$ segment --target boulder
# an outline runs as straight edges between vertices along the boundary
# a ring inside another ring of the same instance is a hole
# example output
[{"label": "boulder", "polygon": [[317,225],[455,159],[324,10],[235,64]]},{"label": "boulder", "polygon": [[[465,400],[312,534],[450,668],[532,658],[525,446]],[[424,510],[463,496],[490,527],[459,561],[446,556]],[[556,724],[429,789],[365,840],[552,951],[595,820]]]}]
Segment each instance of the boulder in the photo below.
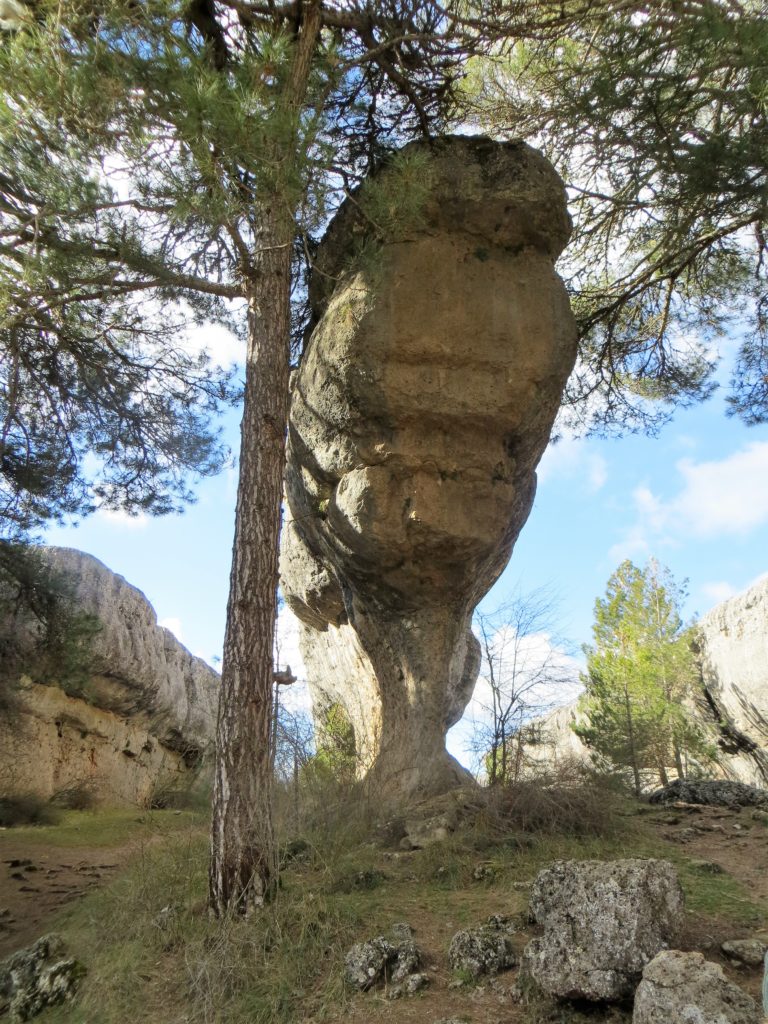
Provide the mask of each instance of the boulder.
[{"label": "boulder", "polygon": [[63,943],[59,935],[51,934],[39,939],[33,946],[19,951],[0,962],[0,999],[7,1003],[12,1023],[30,1020],[47,1007],[55,1005],[73,997],[85,969],[73,958],[62,957]]},{"label": "boulder", "polygon": [[721,967],[705,960],[701,953],[673,951],[661,951],[645,968],[635,996],[632,1024],[734,1024],[762,1024],[763,1016],[758,1004],[748,995],[726,978]]},{"label": "boulder", "polygon": [[[545,157],[521,142],[502,143],[466,136],[411,144],[404,153],[419,160],[424,199],[417,213],[385,228],[365,217],[366,188],[342,206],[318,251],[310,294],[315,324],[292,386],[286,473],[287,516],[282,538],[281,583],[286,600],[302,624],[300,642],[320,733],[325,713],[342,707],[353,730],[360,773],[373,772],[380,800],[442,792],[469,780],[445,749],[445,732],[459,719],[471,695],[480,665],[479,648],[469,628],[473,609],[504,569],[535,497],[536,467],[546,445],[576,353],[577,334],[567,295],[553,265],[571,233],[563,183]],[[374,181],[385,209],[400,204],[397,160],[384,166]]]},{"label": "boulder", "polygon": [[732,939],[722,943],[721,950],[724,955],[747,966],[756,967],[762,966],[768,949],[768,943],[757,939]]},{"label": "boulder", "polygon": [[669,862],[659,860],[628,859],[613,861],[556,862],[542,871],[535,880],[530,897],[530,914],[543,928],[543,935],[528,944],[523,955],[522,969],[545,994],[562,999],[578,999],[598,1002],[624,999],[631,994],[646,964],[661,950],[669,946],[678,931],[683,911],[683,895],[675,869]]},{"label": "boulder", "polygon": [[736,810],[746,806],[768,807],[768,790],[762,789],[736,781],[721,779],[699,780],[687,780],[677,779],[666,786],[652,793],[649,799],[652,804],[666,804],[678,802],[701,805],[723,806]]},{"label": "boulder", "polygon": [[500,915],[492,915],[485,924],[472,928],[459,931],[452,938],[448,953],[451,970],[468,974],[475,979],[483,975],[493,975],[515,966],[517,961],[511,941],[515,928],[508,918]]},{"label": "boulder", "polygon": [[191,785],[213,742],[219,686],[219,675],[201,659],[192,655],[168,630],[158,625],[156,614],[144,594],[92,556],[74,549],[43,548],[43,557],[53,569],[67,579],[76,608],[97,617],[100,627],[91,644],[93,655],[89,678],[78,691],[68,692],[53,679],[34,682],[23,676],[14,692],[12,713],[0,716],[0,795],[11,796],[33,793],[46,799],[86,791],[89,799],[113,805],[143,806],[161,798],[161,792],[185,789]]},{"label": "boulder", "polygon": [[393,983],[390,996],[413,995],[428,983],[428,978],[419,974],[418,969],[421,964],[422,956],[412,937],[413,933],[409,925],[401,923],[393,926],[389,937],[379,936],[365,942],[356,944],[345,955],[344,976],[348,984],[361,991],[366,991],[381,982]]}]

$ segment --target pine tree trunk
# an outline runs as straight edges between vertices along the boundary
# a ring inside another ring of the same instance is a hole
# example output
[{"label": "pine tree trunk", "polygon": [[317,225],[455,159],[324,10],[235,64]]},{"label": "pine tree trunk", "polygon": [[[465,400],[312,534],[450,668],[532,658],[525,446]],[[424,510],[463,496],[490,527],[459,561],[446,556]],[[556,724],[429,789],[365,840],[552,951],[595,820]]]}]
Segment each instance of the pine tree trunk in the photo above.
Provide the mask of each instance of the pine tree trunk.
[{"label": "pine tree trunk", "polygon": [[290,244],[285,228],[265,209],[262,219],[261,249],[248,290],[248,343],[235,530],[220,691],[209,881],[209,905],[217,917],[227,912],[246,914],[272,896],[277,882],[277,860],[271,813],[273,700],[273,647],[278,578],[278,555],[288,401],[290,332]]}]

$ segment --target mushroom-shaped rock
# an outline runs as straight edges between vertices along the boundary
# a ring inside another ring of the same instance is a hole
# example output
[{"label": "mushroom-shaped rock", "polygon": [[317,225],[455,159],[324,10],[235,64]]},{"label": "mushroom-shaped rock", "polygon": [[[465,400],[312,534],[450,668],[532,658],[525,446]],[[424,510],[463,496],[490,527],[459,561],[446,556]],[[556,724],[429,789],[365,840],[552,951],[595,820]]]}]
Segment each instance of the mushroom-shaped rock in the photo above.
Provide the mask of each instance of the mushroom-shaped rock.
[{"label": "mushroom-shaped rock", "polygon": [[379,207],[391,184],[395,207],[403,159],[417,160],[424,199],[417,214],[381,231],[365,215],[365,189],[342,206],[319,250],[311,294],[316,323],[292,387],[286,480],[288,512],[282,541],[281,578],[287,602],[303,624],[301,643],[316,714],[341,707],[353,727],[358,761],[382,782],[381,796],[440,792],[467,779],[445,749],[445,734],[467,706],[479,669],[479,649],[469,627],[473,609],[504,569],[533,502],[537,464],[545,448],[576,353],[576,330],[565,290],[553,267],[571,232],[563,184],[545,157],[521,142],[500,143],[481,138],[457,137],[410,145],[375,177]]}]

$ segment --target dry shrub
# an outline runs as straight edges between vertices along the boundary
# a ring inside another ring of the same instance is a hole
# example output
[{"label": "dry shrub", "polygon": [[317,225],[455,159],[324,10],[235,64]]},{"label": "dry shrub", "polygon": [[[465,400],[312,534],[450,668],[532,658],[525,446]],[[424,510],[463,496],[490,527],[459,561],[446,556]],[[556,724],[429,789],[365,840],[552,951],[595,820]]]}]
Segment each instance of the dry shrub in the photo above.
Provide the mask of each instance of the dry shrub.
[{"label": "dry shrub", "polygon": [[12,796],[0,796],[0,827],[7,828],[29,825],[53,825],[59,821],[59,813],[51,804],[41,797],[31,793]]},{"label": "dry shrub", "polygon": [[[487,812],[490,826],[502,833],[519,832],[532,834],[609,837],[616,834],[620,826],[621,797],[602,777],[585,769],[582,765],[563,761],[553,769],[531,780],[522,780],[506,786],[493,787],[489,792]],[[627,823],[621,822],[621,828],[625,828]]]},{"label": "dry shrub", "polygon": [[79,782],[57,791],[51,799],[53,805],[64,810],[84,811],[93,809],[96,803],[96,798],[93,788],[86,782]]}]

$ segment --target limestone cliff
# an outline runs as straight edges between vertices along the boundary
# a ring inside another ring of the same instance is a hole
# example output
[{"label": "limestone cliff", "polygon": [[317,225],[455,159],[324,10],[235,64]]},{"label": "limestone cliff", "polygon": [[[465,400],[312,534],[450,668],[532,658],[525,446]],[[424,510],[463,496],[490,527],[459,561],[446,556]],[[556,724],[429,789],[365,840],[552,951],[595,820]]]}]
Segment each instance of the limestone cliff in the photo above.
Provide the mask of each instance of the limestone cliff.
[{"label": "limestone cliff", "polygon": [[704,699],[701,713],[712,723],[712,729],[722,753],[721,759],[727,776],[746,783],[768,788],[768,576],[746,591],[718,605],[700,620],[700,659]]},{"label": "limestone cliff", "polygon": [[[549,163],[528,145],[461,137],[408,147],[424,154],[429,193],[419,218],[390,231],[372,259],[366,241],[376,234],[355,197],[344,204],[320,248],[311,293],[316,324],[293,385],[286,480],[288,512],[283,533],[281,576],[286,599],[303,624],[302,649],[316,710],[333,704],[344,708],[353,726],[360,762],[400,793],[441,790],[462,779],[461,768],[445,753],[445,733],[466,707],[477,675],[480,653],[469,628],[473,608],[502,572],[532,505],[536,485],[535,468],[545,448],[576,353],[576,331],[565,290],[553,267],[571,232],[563,184]],[[377,182],[386,192],[388,167]]]},{"label": "limestone cliff", "polygon": [[45,550],[45,559],[71,583],[75,605],[99,618],[101,626],[93,641],[92,673],[81,697],[68,695],[51,680],[48,686],[22,679],[11,706],[0,717],[0,792],[7,795],[32,792],[47,798],[65,790],[86,787],[99,802],[144,805],[159,791],[188,782],[210,748],[214,732],[219,677],[205,662],[189,653],[170,632],[157,624],[156,614],[144,595],[93,557],[73,549],[51,548]]}]

